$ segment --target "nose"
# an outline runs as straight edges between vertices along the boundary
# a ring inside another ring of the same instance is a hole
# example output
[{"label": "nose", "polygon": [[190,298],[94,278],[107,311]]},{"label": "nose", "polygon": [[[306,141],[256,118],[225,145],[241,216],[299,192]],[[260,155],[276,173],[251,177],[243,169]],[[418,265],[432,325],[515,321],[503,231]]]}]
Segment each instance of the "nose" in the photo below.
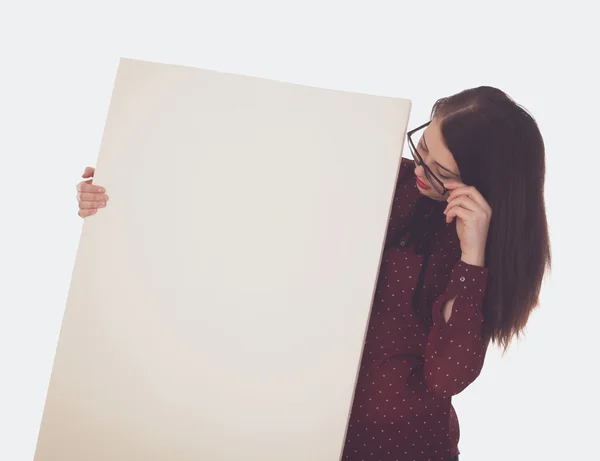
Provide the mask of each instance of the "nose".
[{"label": "nose", "polygon": [[415,175],[422,177],[426,176],[425,175],[425,171],[422,165],[416,165],[415,163]]}]

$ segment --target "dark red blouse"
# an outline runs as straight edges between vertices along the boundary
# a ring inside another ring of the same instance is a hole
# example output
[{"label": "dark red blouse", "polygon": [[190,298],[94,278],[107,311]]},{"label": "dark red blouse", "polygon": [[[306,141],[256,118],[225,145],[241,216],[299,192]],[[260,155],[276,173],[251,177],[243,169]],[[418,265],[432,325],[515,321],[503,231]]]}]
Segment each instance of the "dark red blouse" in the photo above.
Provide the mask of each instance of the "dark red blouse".
[{"label": "dark red blouse", "polygon": [[[460,260],[461,253],[455,222],[448,224],[444,222],[435,234],[430,257],[425,271],[422,296],[429,315],[416,315],[411,307],[412,297],[418,280],[423,258],[401,241],[384,252],[364,350],[342,459],[350,461],[446,461],[458,455],[459,424],[450,398],[466,388],[480,374],[487,346],[482,337],[482,320],[481,307],[487,281],[487,269],[467,264]],[[414,162],[403,158],[388,230],[388,241],[403,218],[410,213],[420,195],[415,183]],[[456,297],[449,322],[444,321],[442,310],[445,302]],[[440,220],[446,217],[440,213]]]}]

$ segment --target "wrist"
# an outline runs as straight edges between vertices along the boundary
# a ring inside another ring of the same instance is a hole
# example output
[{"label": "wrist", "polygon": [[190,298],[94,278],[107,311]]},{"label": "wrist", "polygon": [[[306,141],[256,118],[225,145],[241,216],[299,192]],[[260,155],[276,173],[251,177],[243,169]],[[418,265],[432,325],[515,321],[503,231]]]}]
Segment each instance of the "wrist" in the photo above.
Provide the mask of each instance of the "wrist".
[{"label": "wrist", "polygon": [[474,266],[484,267],[485,261],[485,257],[483,252],[477,252],[475,253],[462,253],[461,260],[465,263]]}]

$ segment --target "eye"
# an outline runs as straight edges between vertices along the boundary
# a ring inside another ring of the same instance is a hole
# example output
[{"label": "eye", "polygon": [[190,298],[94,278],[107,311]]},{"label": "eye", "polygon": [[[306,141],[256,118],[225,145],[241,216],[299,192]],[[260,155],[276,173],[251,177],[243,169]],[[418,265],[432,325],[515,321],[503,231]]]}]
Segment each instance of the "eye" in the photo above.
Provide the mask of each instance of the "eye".
[{"label": "eye", "polygon": [[446,179],[450,179],[450,176],[447,176],[438,172],[438,174],[441,178]]}]

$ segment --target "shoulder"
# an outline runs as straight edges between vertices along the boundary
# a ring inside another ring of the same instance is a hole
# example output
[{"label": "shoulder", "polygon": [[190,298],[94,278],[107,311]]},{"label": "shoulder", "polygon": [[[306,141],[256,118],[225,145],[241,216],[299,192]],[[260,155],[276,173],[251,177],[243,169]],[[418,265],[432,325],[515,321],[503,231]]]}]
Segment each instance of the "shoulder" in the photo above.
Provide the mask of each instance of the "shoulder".
[{"label": "shoulder", "polygon": [[421,195],[414,180],[414,161],[408,159],[402,158],[400,168],[398,174],[390,216],[390,231],[394,231],[399,225],[401,220],[408,215],[414,206],[416,201]]},{"label": "shoulder", "polygon": [[402,199],[405,201],[412,202],[418,198],[421,194],[416,186],[414,173],[415,165],[413,160],[402,158],[396,187],[396,199]]},{"label": "shoulder", "polygon": [[400,177],[407,176],[407,177],[411,176],[414,172],[415,168],[415,164],[413,160],[403,157],[402,156],[401,162],[400,171],[399,173]]}]

